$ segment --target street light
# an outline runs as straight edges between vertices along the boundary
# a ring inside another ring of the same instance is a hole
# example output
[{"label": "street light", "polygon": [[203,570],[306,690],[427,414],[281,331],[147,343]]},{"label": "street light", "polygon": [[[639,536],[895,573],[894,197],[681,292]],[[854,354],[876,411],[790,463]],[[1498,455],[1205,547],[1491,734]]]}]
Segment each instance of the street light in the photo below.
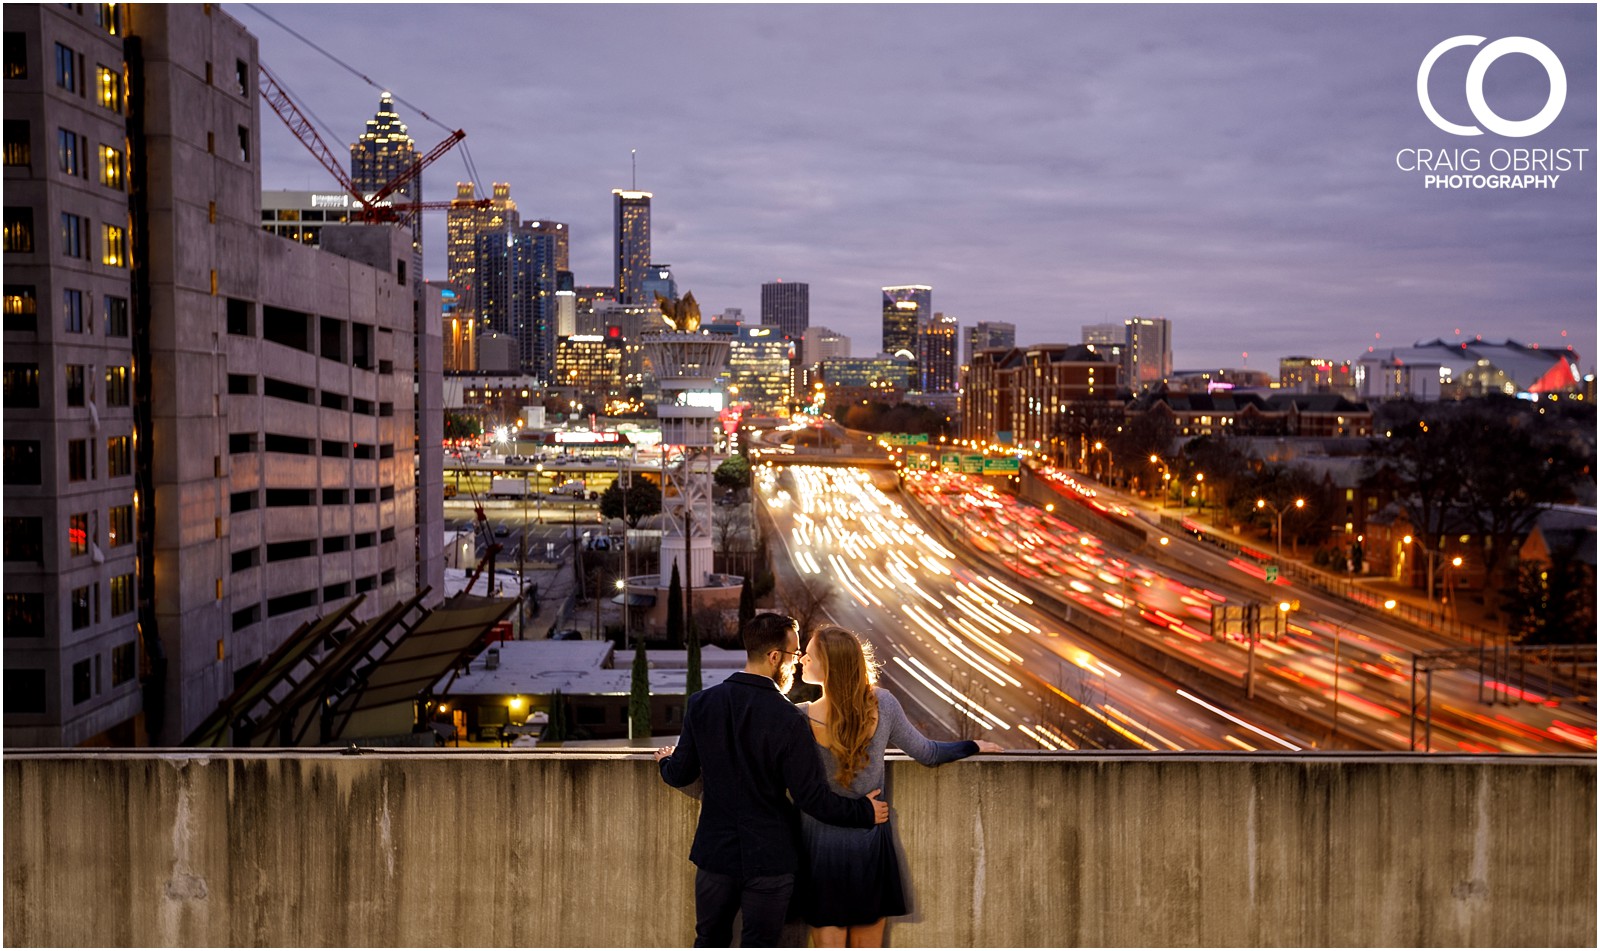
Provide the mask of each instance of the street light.
[{"label": "street light", "polygon": [[538,487],[542,482],[544,468],[542,463],[536,463],[535,467],[535,481],[536,487],[535,491],[536,501],[536,518],[542,526],[542,506],[543,494]]},{"label": "street light", "polygon": [[[1291,507],[1291,503],[1286,503],[1282,506],[1272,506],[1263,499],[1257,499],[1256,506],[1258,510],[1265,510],[1269,509],[1274,512],[1276,520],[1276,553],[1281,559],[1281,534],[1283,513]],[[1303,509],[1306,501],[1302,498],[1296,498],[1292,504],[1294,509]]]}]

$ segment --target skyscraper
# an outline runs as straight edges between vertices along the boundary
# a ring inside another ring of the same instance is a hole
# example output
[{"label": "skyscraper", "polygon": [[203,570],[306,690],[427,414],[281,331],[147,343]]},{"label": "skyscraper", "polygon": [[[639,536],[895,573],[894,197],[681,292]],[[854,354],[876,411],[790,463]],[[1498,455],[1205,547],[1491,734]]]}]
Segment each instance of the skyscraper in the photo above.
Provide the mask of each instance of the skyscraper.
[{"label": "skyscraper", "polygon": [[565,223],[541,219],[530,222],[526,227],[533,233],[550,235],[554,242],[555,267],[557,271],[571,271],[569,247],[570,230]]},{"label": "skyscraper", "polygon": [[[493,183],[489,207],[483,208],[474,205],[475,184],[458,182],[456,198],[447,213],[447,279],[457,292],[455,319],[471,334],[482,324],[477,297],[478,284],[477,239],[481,233],[499,231],[519,225],[520,219],[516,203],[511,197],[509,183]],[[454,368],[460,370],[477,370],[476,347],[470,345],[460,352],[469,357],[471,362]]]},{"label": "skyscraper", "polygon": [[970,367],[973,362],[974,354],[986,349],[1001,348],[1010,348],[1016,345],[1016,329],[1014,324],[1008,322],[988,321],[981,321],[969,328],[965,341],[963,364]]},{"label": "skyscraper", "polygon": [[651,263],[646,270],[642,284],[639,302],[647,306],[655,306],[655,298],[656,294],[675,302],[679,296],[677,284],[672,274],[670,265],[666,264]]},{"label": "skyscraper", "polygon": [[1125,333],[1123,378],[1132,392],[1137,393],[1152,388],[1172,375],[1172,346],[1170,321],[1165,318],[1136,317],[1124,320]]},{"label": "skyscraper", "polygon": [[956,357],[957,353],[958,321],[953,317],[938,312],[919,324],[917,335],[918,353],[918,389],[924,393],[944,393],[955,392],[958,366]]},{"label": "skyscraper", "polygon": [[804,331],[802,341],[806,362],[811,365],[827,360],[851,356],[851,339],[828,328],[819,326],[810,326]]},{"label": "skyscraper", "polygon": [[882,351],[890,356],[901,352],[914,360],[917,352],[917,330],[920,323],[932,314],[931,301],[931,286],[923,285],[883,286]]},{"label": "skyscraper", "polygon": [[651,257],[650,223],[651,192],[615,189],[613,193],[614,199],[614,271],[618,300],[625,304],[652,303],[643,299],[643,287]]},{"label": "skyscraper", "polygon": [[809,284],[802,282],[785,282],[780,280],[761,285],[760,321],[762,325],[775,327],[785,336],[794,341],[801,341],[805,331],[809,326]]},{"label": "skyscraper", "polygon": [[557,323],[555,244],[553,236],[522,226],[477,235],[477,297],[480,331],[510,336],[516,340],[518,369],[548,381],[553,373]]},{"label": "skyscraper", "polygon": [[[375,193],[414,165],[418,158],[415,144],[394,109],[392,94],[386,91],[381,95],[377,113],[366,123],[366,129],[350,147],[352,184],[364,194]],[[413,283],[419,293],[422,285],[422,245],[421,214],[411,214],[409,227],[413,251],[412,268],[418,279]],[[389,197],[397,204],[420,200],[422,195],[422,177],[419,173]]]}]

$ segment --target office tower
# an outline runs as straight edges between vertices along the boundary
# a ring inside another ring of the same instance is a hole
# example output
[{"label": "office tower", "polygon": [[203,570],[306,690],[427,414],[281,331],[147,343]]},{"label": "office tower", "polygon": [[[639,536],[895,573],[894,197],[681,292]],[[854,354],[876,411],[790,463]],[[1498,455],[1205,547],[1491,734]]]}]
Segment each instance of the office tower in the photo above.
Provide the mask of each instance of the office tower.
[{"label": "office tower", "polygon": [[936,313],[921,323],[918,329],[917,389],[924,393],[946,393],[955,392],[958,372],[957,353],[958,323],[956,318],[940,313]]},{"label": "office tower", "polygon": [[747,325],[734,328],[728,364],[728,405],[748,404],[750,413],[756,415],[786,415],[793,393],[790,371],[790,356],[792,344],[775,326]]},{"label": "office tower", "polygon": [[554,242],[555,263],[557,271],[570,271],[570,253],[569,248],[570,230],[565,223],[541,219],[527,223],[526,227],[534,233],[549,235]]},{"label": "office tower", "polygon": [[652,263],[648,267],[642,285],[638,302],[648,306],[655,306],[657,294],[671,301],[676,301],[678,297],[678,289],[669,264]]},{"label": "office tower", "polygon": [[809,324],[809,287],[808,283],[775,281],[761,285],[760,324],[778,328],[779,332],[795,341],[800,341]]},{"label": "office tower", "polygon": [[890,355],[903,354],[914,361],[917,353],[917,331],[921,322],[931,316],[931,286],[923,285],[903,285],[882,287],[882,352]]},{"label": "office tower", "polygon": [[[415,144],[394,108],[392,93],[385,91],[381,95],[377,113],[366,124],[366,129],[350,147],[351,162],[350,175],[354,187],[365,195],[373,194],[410,169],[419,160]],[[422,285],[423,266],[421,213],[401,214],[401,221],[409,221],[409,231],[413,249],[411,269],[417,278],[413,283],[419,292]],[[397,206],[422,199],[422,177],[420,172],[388,197]]]},{"label": "office tower", "polygon": [[1016,329],[1014,324],[1008,322],[988,321],[980,321],[967,330],[963,365],[971,366],[975,354],[985,349],[1002,348],[1010,348],[1016,346]]},{"label": "office tower", "polygon": [[[492,183],[489,207],[476,207],[476,184],[457,182],[457,195],[447,213],[447,278],[457,291],[457,311],[459,320],[474,327],[481,326],[481,320],[477,299],[477,238],[482,233],[499,231],[520,225],[520,217],[515,200],[511,198],[509,183]],[[457,368],[463,370],[477,369],[475,344],[469,350],[473,363]]]},{"label": "office tower", "polygon": [[1164,318],[1131,317],[1124,322],[1125,333],[1122,377],[1132,392],[1137,393],[1155,387],[1172,375],[1172,346],[1170,321]]},{"label": "office tower", "polygon": [[614,284],[620,302],[628,304],[653,302],[644,298],[643,290],[651,255],[650,224],[651,192],[616,189],[614,193]]},{"label": "office tower", "polygon": [[620,337],[609,338],[601,335],[572,335],[559,340],[555,354],[555,369],[550,385],[573,390],[572,395],[587,406],[603,406],[605,402],[621,393],[623,344]]},{"label": "office tower", "polygon": [[851,356],[851,339],[828,328],[819,326],[810,326],[804,331],[802,345],[806,360],[811,366],[823,361],[847,357]]},{"label": "office tower", "polygon": [[[14,745],[176,744],[300,625],[365,593],[363,612],[380,613],[427,586],[442,591],[442,524],[418,525],[416,495],[442,492],[437,436],[413,428],[417,401],[438,402],[438,297],[422,313],[433,324],[427,341],[416,343],[409,235],[392,227],[324,226],[321,252],[261,231],[256,39],[215,5],[6,5],[5,414],[5,742]],[[214,63],[221,75],[202,78],[200,62]]]},{"label": "office tower", "polygon": [[522,225],[477,235],[477,298],[480,333],[494,333],[516,339],[516,369],[548,381],[553,373],[557,318],[555,254],[555,238]]}]

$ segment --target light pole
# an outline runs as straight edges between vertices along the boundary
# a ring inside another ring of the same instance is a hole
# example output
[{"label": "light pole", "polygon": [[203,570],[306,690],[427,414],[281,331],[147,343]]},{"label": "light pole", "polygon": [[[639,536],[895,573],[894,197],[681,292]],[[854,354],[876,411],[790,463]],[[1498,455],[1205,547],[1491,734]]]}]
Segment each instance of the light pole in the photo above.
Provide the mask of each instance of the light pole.
[{"label": "light pole", "polygon": [[1302,498],[1296,498],[1293,503],[1286,503],[1282,506],[1272,506],[1263,499],[1257,499],[1256,506],[1258,510],[1270,510],[1274,512],[1276,521],[1276,553],[1281,559],[1281,534],[1283,513],[1290,508],[1303,509],[1306,501]]},{"label": "light pole", "polygon": [[1203,493],[1204,485],[1204,472],[1197,472],[1195,475],[1195,482],[1191,493],[1196,499],[1197,514],[1203,513],[1204,503],[1204,497]]},{"label": "light pole", "polygon": [[543,496],[538,486],[542,483],[543,467],[542,463],[536,463],[535,468],[535,478],[536,516],[538,521],[542,526],[542,506]]}]

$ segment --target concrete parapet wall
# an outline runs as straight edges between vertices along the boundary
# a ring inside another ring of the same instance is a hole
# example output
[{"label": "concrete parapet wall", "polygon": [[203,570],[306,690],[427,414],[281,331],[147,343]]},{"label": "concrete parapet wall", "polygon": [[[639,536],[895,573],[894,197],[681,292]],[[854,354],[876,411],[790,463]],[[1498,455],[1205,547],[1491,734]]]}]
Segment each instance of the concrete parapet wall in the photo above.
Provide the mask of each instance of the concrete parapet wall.
[{"label": "concrete parapet wall", "polygon": [[[930,770],[903,761],[891,762],[889,789],[913,884],[915,914],[890,925],[889,940],[899,946],[1595,946],[1596,789],[1593,757],[1449,757],[1406,754],[1038,754],[993,756]],[[387,751],[380,753],[9,752],[4,759],[4,940],[7,945],[684,946],[692,940],[692,868],[686,860],[698,806],[661,783],[651,759],[641,753]]]}]

